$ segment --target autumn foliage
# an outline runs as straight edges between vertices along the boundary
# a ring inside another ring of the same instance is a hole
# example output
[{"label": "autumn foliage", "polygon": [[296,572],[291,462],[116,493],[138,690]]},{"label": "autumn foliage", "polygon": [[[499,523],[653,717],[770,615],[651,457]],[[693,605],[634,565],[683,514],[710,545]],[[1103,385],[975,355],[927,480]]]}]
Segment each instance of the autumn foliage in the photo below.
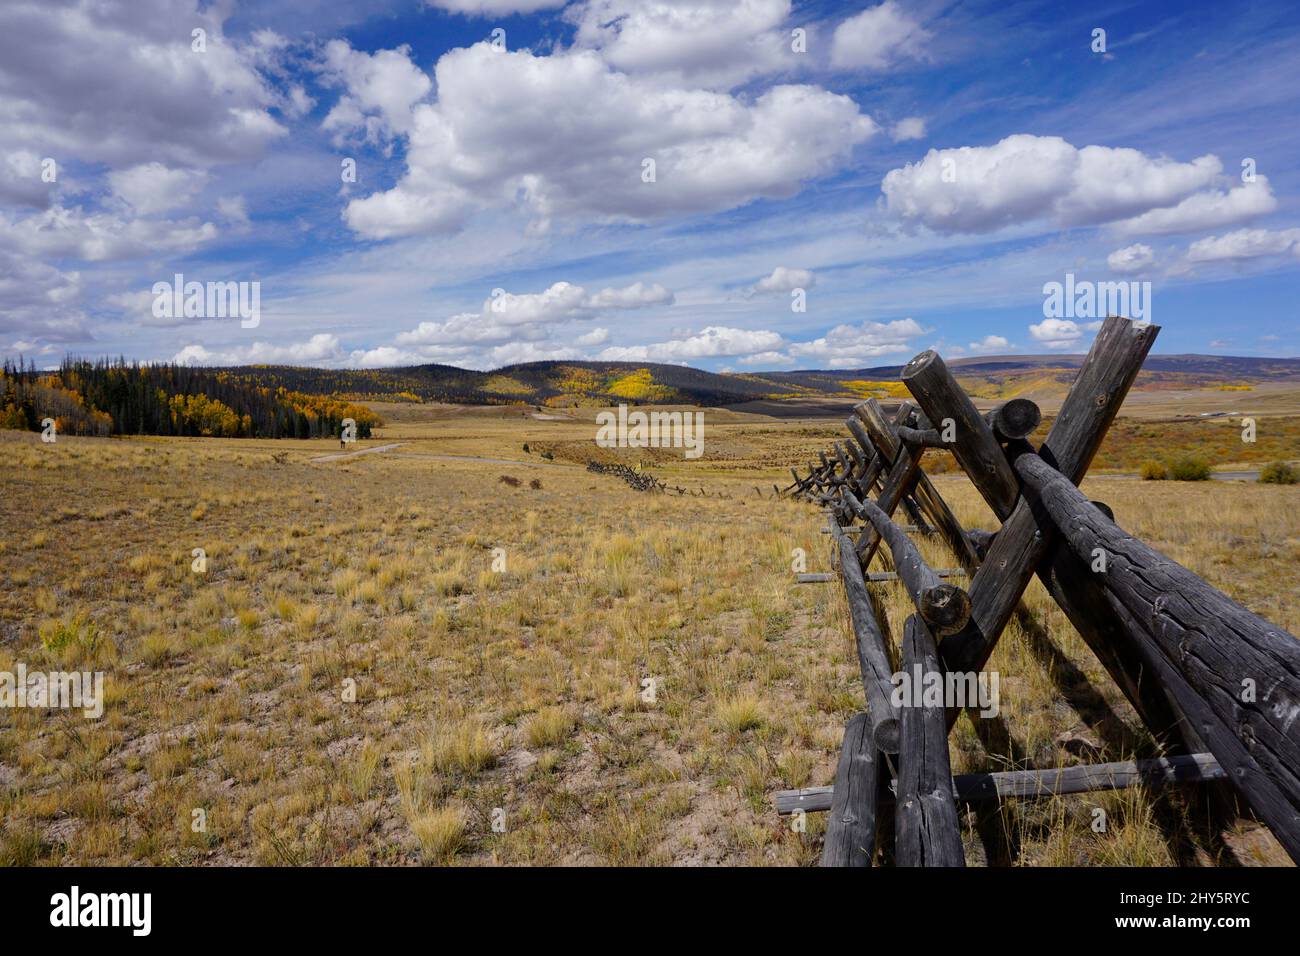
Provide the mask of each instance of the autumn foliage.
[{"label": "autumn foliage", "polygon": [[94,435],[145,434],[212,437],[317,438],[339,434],[344,419],[355,419],[358,437],[366,438],[382,420],[367,407],[326,395],[310,395],[280,387],[259,386],[221,370],[191,368],[177,365],[68,360],[55,372],[42,373],[6,363],[0,374],[0,428],[40,430],[42,420],[53,417],[59,434]]}]

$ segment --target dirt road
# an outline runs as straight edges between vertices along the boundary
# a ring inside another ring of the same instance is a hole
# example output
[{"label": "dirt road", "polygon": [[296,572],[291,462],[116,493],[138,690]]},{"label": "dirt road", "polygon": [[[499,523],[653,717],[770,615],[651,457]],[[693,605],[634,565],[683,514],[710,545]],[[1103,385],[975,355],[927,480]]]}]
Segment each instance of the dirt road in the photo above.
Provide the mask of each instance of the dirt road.
[{"label": "dirt road", "polygon": [[363,455],[388,451],[406,444],[406,442],[397,442],[368,448],[350,452],[342,452],[324,456],[321,456],[311,459],[312,462],[324,462],[352,458]]}]

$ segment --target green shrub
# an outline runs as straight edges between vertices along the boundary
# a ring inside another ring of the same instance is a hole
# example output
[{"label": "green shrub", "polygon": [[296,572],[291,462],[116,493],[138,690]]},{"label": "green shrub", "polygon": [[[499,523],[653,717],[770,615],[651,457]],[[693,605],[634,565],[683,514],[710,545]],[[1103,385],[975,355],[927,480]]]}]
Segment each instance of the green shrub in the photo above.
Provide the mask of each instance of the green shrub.
[{"label": "green shrub", "polygon": [[1300,472],[1288,462],[1280,461],[1275,461],[1264,466],[1260,471],[1258,481],[1262,483],[1289,484],[1295,484],[1300,481]]},{"label": "green shrub", "polygon": [[43,647],[55,658],[67,662],[81,661],[86,662],[98,662],[101,651],[106,650],[111,640],[106,640],[97,625],[88,619],[84,613],[62,621],[49,621],[39,627],[38,631]]},{"label": "green shrub", "polygon": [[1140,471],[1140,477],[1144,480],[1164,480],[1168,478],[1168,471],[1163,463],[1153,459],[1148,459],[1141,464]]},{"label": "green shrub", "polygon": [[1192,456],[1186,456],[1174,460],[1170,465],[1169,472],[1172,479],[1182,481],[1197,481],[1208,480],[1211,474],[1209,464],[1203,459]]}]

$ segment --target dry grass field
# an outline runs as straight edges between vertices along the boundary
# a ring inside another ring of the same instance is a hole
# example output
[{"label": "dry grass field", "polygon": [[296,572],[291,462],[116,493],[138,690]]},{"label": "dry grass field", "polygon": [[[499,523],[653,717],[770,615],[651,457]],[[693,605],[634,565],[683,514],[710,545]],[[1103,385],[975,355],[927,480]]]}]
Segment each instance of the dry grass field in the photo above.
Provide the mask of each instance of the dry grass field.
[{"label": "dry grass field", "polygon": [[[360,447],[397,446],[340,459],[337,442],[188,439],[64,439],[44,446],[34,434],[0,431],[0,667],[104,670],[107,708],[99,721],[56,710],[0,709],[0,864],[815,864],[824,822],[813,814],[801,834],[771,809],[774,790],[830,783],[844,721],[864,705],[855,654],[838,585],[792,586],[792,550],[805,549],[809,571],[828,570],[829,541],[816,508],[770,498],[771,486],[836,432],[836,423],[781,422],[711,410],[705,458],[689,463],[665,451],[640,455],[665,480],[710,492],[710,497],[638,494],[616,478],[586,473],[579,461],[620,455],[593,447],[592,411],[381,407],[388,424]],[[1152,747],[1119,692],[1036,581],[989,666],[1000,673],[1002,714],[976,727],[964,716],[953,735],[954,772],[1065,765],[1149,754]],[[1215,827],[1179,792],[1128,791],[999,806],[964,818],[969,861],[1034,865],[1230,865],[1286,862],[1270,835],[1251,821]],[[1299,632],[1300,492],[1296,487],[1095,479],[1084,490],[1114,507],[1119,523],[1277,624]],[[995,526],[966,479],[935,478],[966,526]],[[878,591],[895,636],[910,608],[900,587]],[[933,564],[950,567],[952,558],[924,542]],[[1093,831],[1094,807],[1107,811],[1106,832]],[[194,571],[194,548],[206,552],[206,570]]]}]

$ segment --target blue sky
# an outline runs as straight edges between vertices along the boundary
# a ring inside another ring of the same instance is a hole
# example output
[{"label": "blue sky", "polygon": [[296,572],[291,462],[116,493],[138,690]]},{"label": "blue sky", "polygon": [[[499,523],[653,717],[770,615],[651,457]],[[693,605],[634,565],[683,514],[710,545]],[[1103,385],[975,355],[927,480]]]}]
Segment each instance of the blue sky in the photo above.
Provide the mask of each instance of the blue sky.
[{"label": "blue sky", "polygon": [[[1094,315],[1045,316],[1043,286],[1053,281],[1151,283],[1150,319],[1163,327],[1156,351],[1299,355],[1300,31],[1289,3],[793,3],[788,0],[408,0],[370,3],[16,2],[0,9],[0,354],[55,365],[66,353],[214,364],[265,362],[357,367],[440,362],[478,368],[553,357],[679,362],[717,370],[844,368],[897,363],[930,346],[951,356],[1082,351],[1091,339]],[[179,272],[190,282],[259,282],[262,309],[255,328],[232,318],[157,316],[153,286]],[[356,182],[343,182],[343,160],[355,161]]]}]

